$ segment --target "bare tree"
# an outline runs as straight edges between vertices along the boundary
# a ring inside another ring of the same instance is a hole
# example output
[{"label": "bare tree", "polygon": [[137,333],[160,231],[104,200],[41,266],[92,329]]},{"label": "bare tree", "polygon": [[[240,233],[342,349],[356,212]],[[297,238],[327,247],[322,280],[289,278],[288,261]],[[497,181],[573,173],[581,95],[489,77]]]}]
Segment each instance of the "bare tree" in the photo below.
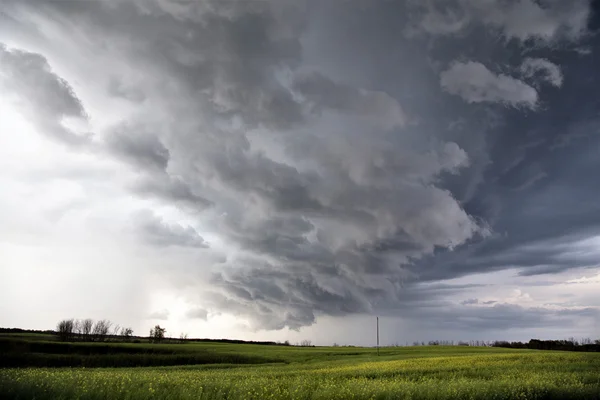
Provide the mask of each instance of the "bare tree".
[{"label": "bare tree", "polygon": [[115,337],[120,335],[121,328],[119,324],[117,324],[113,326],[112,333],[113,331],[112,336],[116,336]]},{"label": "bare tree", "polygon": [[588,345],[593,344],[593,342],[591,338],[582,338],[581,341],[581,345]]},{"label": "bare tree", "polygon": [[93,328],[94,324],[93,320],[88,318],[88,319],[83,320],[80,322],[81,328],[81,334],[84,340],[92,340],[91,335]]},{"label": "bare tree", "polygon": [[131,328],[121,328],[120,335],[121,336],[126,340],[132,339],[131,338],[133,334],[133,329]]},{"label": "bare tree", "polygon": [[74,328],[75,324],[74,319],[66,319],[61,321],[57,325],[57,333],[58,337],[61,341],[65,341],[72,340],[74,332]]},{"label": "bare tree", "polygon": [[104,341],[109,333],[110,332],[110,328],[112,324],[110,321],[106,320],[100,320],[98,321],[97,321],[93,328],[92,333],[94,340],[100,341]]},{"label": "bare tree", "polygon": [[313,343],[309,340],[303,340],[302,342],[301,340],[300,346],[305,347],[310,347],[312,344]]},{"label": "bare tree", "polygon": [[181,343],[183,343],[188,339],[188,335],[189,334],[181,332],[183,333],[180,334],[180,338],[179,338]]},{"label": "bare tree", "polygon": [[78,320],[74,320],[73,334],[78,337],[78,339],[82,340],[82,321],[77,319]]}]

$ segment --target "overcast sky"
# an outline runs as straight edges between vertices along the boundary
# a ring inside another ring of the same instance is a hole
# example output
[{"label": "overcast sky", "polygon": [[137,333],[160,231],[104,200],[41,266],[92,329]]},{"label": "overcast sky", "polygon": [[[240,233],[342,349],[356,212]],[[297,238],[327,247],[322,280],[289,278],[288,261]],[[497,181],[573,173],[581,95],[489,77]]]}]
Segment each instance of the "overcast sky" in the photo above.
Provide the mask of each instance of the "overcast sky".
[{"label": "overcast sky", "polygon": [[2,0],[0,10],[0,326],[51,330],[60,318],[107,318],[142,335],[158,323],[172,336],[207,337],[375,345],[374,316],[380,316],[382,345],[420,340],[519,340],[600,336],[600,100],[598,19],[591,1],[535,0],[371,0],[329,1],[295,0]]}]

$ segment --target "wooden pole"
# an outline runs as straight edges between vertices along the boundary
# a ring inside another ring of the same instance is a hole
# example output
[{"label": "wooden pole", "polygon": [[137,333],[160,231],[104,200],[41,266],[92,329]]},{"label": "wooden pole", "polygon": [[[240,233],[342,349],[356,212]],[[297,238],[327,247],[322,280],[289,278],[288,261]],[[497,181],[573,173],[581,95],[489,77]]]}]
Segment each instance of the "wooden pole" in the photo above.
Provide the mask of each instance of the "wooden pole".
[{"label": "wooden pole", "polygon": [[376,317],[377,334],[377,354],[379,357],[379,319],[380,318]]}]

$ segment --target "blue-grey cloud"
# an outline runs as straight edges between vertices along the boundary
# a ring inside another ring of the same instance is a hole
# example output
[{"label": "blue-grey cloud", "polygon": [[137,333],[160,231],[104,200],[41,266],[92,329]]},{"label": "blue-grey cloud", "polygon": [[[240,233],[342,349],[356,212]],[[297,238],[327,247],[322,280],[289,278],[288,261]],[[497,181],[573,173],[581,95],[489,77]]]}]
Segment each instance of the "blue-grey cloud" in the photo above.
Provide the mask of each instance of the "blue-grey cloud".
[{"label": "blue-grey cloud", "polygon": [[166,222],[158,216],[147,210],[139,211],[133,218],[134,231],[145,241],[152,245],[162,247],[175,246],[197,248],[205,248],[209,247],[208,243],[202,238],[194,228],[176,223],[170,223]]}]

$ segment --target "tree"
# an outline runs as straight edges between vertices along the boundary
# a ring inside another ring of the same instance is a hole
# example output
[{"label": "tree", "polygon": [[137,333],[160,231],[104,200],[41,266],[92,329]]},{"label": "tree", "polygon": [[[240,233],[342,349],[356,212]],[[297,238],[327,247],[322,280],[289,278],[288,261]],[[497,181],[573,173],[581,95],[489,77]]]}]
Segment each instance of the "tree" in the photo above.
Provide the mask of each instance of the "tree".
[{"label": "tree", "polygon": [[183,343],[188,339],[188,335],[189,334],[181,332],[183,333],[180,334],[180,342]]},{"label": "tree", "polygon": [[59,340],[64,341],[68,341],[73,339],[75,323],[74,319],[66,319],[61,321],[57,325],[57,333]]},{"label": "tree", "polygon": [[132,339],[131,338],[133,334],[133,329],[131,328],[121,328],[120,335],[121,336],[126,340]]},{"label": "tree", "polygon": [[78,320],[74,320],[73,335],[75,337],[76,337],[81,340],[82,338],[82,334],[81,329],[82,331],[81,322],[81,321],[77,319]]},{"label": "tree", "polygon": [[121,328],[119,324],[117,324],[113,326],[112,333],[113,331],[112,336],[119,336],[121,331]]},{"label": "tree", "polygon": [[104,341],[107,335],[109,334],[112,323],[110,321],[106,320],[101,320],[97,321],[93,328],[92,332],[93,340],[100,341]]},{"label": "tree", "polygon": [[302,342],[301,340],[300,346],[305,347],[310,347],[312,344],[313,343],[309,340],[303,340]]},{"label": "tree", "polygon": [[160,325],[156,325],[155,327],[150,330],[150,340],[155,343],[161,342],[165,337],[166,328],[161,328]]},{"label": "tree", "polygon": [[80,321],[80,327],[82,338],[85,340],[91,340],[91,335],[94,323],[94,321],[90,318]]}]

